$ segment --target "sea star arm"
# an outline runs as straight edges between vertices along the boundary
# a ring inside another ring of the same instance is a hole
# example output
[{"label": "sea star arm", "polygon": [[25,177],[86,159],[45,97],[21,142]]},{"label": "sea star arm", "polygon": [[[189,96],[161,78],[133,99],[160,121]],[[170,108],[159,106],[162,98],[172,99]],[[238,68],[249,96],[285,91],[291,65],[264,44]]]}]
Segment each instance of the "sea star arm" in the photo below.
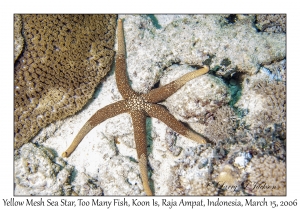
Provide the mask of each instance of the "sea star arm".
[{"label": "sea star arm", "polygon": [[76,148],[82,140],[87,134],[87,133],[99,124],[107,119],[128,111],[128,107],[126,101],[122,100],[106,106],[96,112],[84,125],[76,136],[71,144],[67,150],[63,153],[62,152],[62,157],[68,157]]},{"label": "sea star arm", "polygon": [[173,94],[185,84],[189,81],[208,72],[209,71],[209,67],[208,66],[204,66],[204,67],[195,71],[188,73],[184,75],[178,79],[164,86],[151,90],[149,93],[142,95],[142,98],[147,102],[152,103],[156,103],[164,100]]},{"label": "sea star arm", "polygon": [[176,132],[182,135],[199,143],[204,144],[206,143],[206,140],[198,134],[195,133],[191,130],[187,128],[172,115],[163,107],[159,105],[155,104],[151,104],[150,107],[152,107],[146,110],[146,111],[150,117],[153,117],[158,119],[164,123]]},{"label": "sea star arm", "polygon": [[118,89],[120,93],[124,99],[127,99],[134,95],[137,95],[132,89],[129,83],[128,78],[126,72],[126,65],[125,52],[126,52],[124,36],[123,28],[123,24],[121,19],[118,19],[117,33],[118,47],[117,53],[116,56],[116,63],[115,76]]},{"label": "sea star arm", "polygon": [[144,111],[139,111],[135,110],[137,111],[132,111],[130,112],[132,119],[134,131],[134,138],[135,138],[137,154],[139,162],[139,166],[141,174],[142,181],[144,189],[147,195],[152,195],[152,192],[150,188],[148,183],[147,162],[147,149],[146,128],[146,115],[142,112]]}]

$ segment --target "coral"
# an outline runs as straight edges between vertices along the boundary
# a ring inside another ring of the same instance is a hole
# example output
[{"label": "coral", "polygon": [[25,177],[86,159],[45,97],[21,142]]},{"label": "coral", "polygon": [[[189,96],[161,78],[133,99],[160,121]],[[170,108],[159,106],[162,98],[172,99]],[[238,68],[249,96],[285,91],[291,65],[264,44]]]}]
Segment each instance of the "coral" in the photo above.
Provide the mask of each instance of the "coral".
[{"label": "coral", "polygon": [[219,189],[212,185],[208,185],[206,181],[200,180],[193,180],[193,182],[189,183],[193,186],[192,188],[189,192],[189,195],[200,196],[198,195],[205,196],[214,196],[218,195],[219,191]]},{"label": "coral", "polygon": [[207,125],[205,129],[204,135],[210,140],[215,142],[224,141],[234,137],[235,133],[235,129],[237,128],[237,117],[231,107],[226,105],[227,106],[222,106],[221,108],[217,109],[215,113],[212,113],[207,121]]},{"label": "coral", "polygon": [[252,117],[256,120],[251,121],[251,126],[254,131],[254,135],[261,135],[263,132],[263,137],[267,137],[269,135],[275,136],[278,135],[285,140],[286,132],[286,88],[285,83],[281,82],[256,81],[252,87],[256,94],[260,95],[263,99],[263,109],[258,113],[254,113],[256,114]]},{"label": "coral", "polygon": [[[238,134],[240,137],[244,136],[256,144],[257,147],[263,151],[271,151],[274,144],[279,141],[281,145],[285,145],[286,133],[286,85],[284,80],[275,80],[270,78],[270,75],[263,71],[260,71],[255,75],[245,78],[242,85],[242,94],[240,100],[234,105],[245,112],[245,116],[242,118],[245,123],[244,135],[240,130]],[[268,66],[271,70],[275,69],[278,64],[279,63],[273,65],[275,68],[270,68],[273,66]]]},{"label": "coral", "polygon": [[72,191],[69,178],[73,169],[74,168],[68,165],[60,158],[55,157],[49,149],[42,147],[38,147],[31,143],[25,145],[20,149],[19,153],[16,157],[15,164],[15,195],[70,195]]},{"label": "coral", "polygon": [[259,111],[248,116],[246,116],[246,120],[249,124],[250,131],[255,141],[256,146],[263,151],[275,155],[281,159],[285,159],[285,152],[286,130],[286,87],[284,82],[276,81],[272,81],[270,82],[257,80],[252,86],[254,91],[258,96],[262,98],[262,106]]},{"label": "coral", "polygon": [[258,28],[259,29],[264,32],[276,32],[274,33],[282,32],[286,32],[286,15],[284,14],[260,14],[256,16],[257,23],[256,25]]},{"label": "coral", "polygon": [[21,32],[22,30],[22,19],[21,15],[17,14],[14,14],[14,62],[18,58],[22,51],[24,46],[24,39]]},{"label": "coral", "polygon": [[95,88],[99,82],[111,68],[114,54],[113,50],[115,37],[116,15],[22,15],[23,25],[23,32],[25,40],[25,47],[24,51],[15,63],[15,78],[14,82],[15,102],[14,106],[15,138],[15,149],[19,147],[30,140],[39,130],[55,120],[62,119],[73,114],[82,108],[91,97]]},{"label": "coral", "polygon": [[262,196],[267,195],[286,195],[286,163],[282,161],[278,161],[275,157],[271,156],[266,156],[261,157],[256,157],[252,158],[250,163],[247,168],[248,178],[245,182],[244,187],[246,192],[252,195]]}]

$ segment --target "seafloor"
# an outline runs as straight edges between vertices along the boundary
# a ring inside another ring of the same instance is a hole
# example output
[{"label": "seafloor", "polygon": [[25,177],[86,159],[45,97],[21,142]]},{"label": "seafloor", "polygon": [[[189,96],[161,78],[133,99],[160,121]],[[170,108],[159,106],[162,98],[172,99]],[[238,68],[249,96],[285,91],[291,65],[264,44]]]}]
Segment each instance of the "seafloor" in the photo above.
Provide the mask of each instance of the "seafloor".
[{"label": "seafloor", "polygon": [[[211,66],[209,73],[191,81],[162,103],[176,118],[209,140],[211,144],[201,145],[176,133],[158,120],[151,118],[147,119],[148,161],[148,173],[150,177],[150,183],[155,195],[286,195],[286,50],[285,15],[253,15],[119,15],[124,21],[124,29],[127,53],[127,70],[133,90],[144,93],[156,86],[167,84],[188,72],[193,71],[203,65]],[[137,159],[131,119],[129,114],[123,114],[105,121],[95,128],[87,135],[69,158],[64,158],[60,156],[66,149],[85,122],[100,108],[122,99],[115,82],[114,68],[97,88],[92,98],[84,108],[75,115],[51,124],[40,131],[38,135],[15,152],[15,195],[144,195]]]}]

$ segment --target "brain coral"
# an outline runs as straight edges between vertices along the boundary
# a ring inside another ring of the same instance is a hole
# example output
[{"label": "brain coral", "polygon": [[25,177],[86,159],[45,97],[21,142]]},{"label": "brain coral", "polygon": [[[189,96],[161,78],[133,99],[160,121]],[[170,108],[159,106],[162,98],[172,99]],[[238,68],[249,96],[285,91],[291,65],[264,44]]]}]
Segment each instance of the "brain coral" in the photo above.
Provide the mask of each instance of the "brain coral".
[{"label": "brain coral", "polygon": [[25,41],[23,52],[15,62],[14,79],[14,89],[15,99],[14,103],[15,143],[15,148],[18,148],[35,136],[39,130],[55,120],[62,119],[73,114],[82,108],[91,97],[97,84],[106,74],[110,70],[114,54],[113,50],[115,37],[116,15],[22,15],[23,26],[22,33]]}]

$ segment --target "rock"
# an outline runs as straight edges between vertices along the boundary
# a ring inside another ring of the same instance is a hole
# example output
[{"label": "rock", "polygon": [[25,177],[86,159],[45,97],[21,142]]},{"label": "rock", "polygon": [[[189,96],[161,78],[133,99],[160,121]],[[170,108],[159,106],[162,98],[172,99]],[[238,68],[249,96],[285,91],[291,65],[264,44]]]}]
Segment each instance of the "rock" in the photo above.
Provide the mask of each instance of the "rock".
[{"label": "rock", "polygon": [[21,148],[19,153],[16,157],[15,162],[15,195],[71,195],[71,187],[69,178],[73,169],[73,167],[65,163],[61,158],[57,157],[48,149],[42,146],[38,147],[31,143],[27,143]]}]

